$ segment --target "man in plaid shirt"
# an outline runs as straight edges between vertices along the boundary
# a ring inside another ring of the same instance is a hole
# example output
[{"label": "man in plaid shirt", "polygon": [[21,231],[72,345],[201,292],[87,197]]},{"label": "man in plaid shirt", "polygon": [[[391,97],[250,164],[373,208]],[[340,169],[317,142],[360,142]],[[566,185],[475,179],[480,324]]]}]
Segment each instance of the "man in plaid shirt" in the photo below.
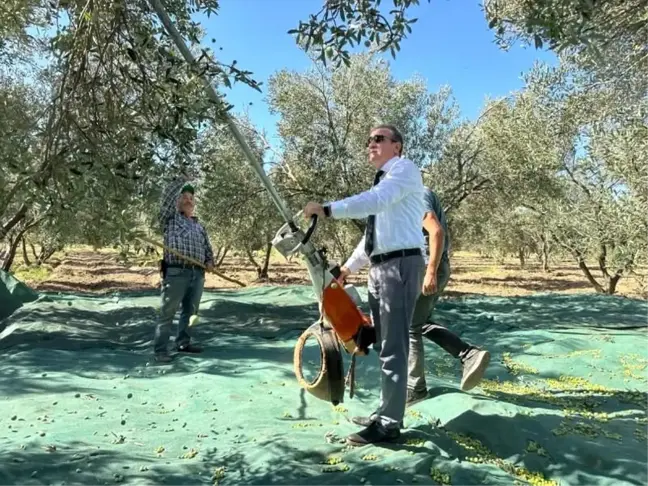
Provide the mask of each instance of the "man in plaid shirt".
[{"label": "man in plaid shirt", "polygon": [[[205,274],[204,268],[188,262],[165,249],[162,262],[162,300],[159,319],[156,329],[154,341],[154,350],[156,361],[167,362],[172,360],[167,349],[172,322],[179,305],[182,306],[175,343],[178,352],[198,353],[202,351],[200,347],[191,344],[188,329],[190,316],[197,314],[203,291]],[[203,264],[208,269],[213,269],[213,251],[206,231],[193,214],[195,205],[193,186],[184,179],[176,179],[165,188],[162,194],[159,215],[159,223],[164,235],[164,246]]]}]

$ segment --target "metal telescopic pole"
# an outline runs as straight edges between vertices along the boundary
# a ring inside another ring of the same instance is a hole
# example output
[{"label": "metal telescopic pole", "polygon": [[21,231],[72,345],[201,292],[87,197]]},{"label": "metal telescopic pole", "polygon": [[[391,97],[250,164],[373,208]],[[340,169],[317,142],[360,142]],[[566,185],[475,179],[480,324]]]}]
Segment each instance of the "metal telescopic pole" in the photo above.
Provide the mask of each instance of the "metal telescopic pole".
[{"label": "metal telescopic pole", "polygon": [[[228,126],[230,131],[238,143],[252,167],[269,193],[273,201],[279,210],[286,223],[293,223],[293,217],[282,199],[277,192],[274,186],[262,167],[261,162],[254,154],[232,119],[224,109],[222,115]],[[209,80],[204,75],[197,72],[195,59],[171,21],[163,5],[160,0],[150,0],[150,2],[168,33],[189,65],[200,78],[204,86],[208,96],[215,104],[222,105],[222,101],[216,92]]]}]

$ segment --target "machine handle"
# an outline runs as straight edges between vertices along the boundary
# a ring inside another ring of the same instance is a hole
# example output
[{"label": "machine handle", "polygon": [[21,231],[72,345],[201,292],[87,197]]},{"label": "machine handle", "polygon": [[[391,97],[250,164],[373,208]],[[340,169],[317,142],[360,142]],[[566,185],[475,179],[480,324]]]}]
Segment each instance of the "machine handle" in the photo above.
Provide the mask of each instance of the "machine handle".
[{"label": "machine handle", "polygon": [[318,216],[315,214],[311,216],[311,219],[309,227],[305,234],[305,235],[301,243],[303,245],[307,244],[315,230],[317,225],[318,220]]}]

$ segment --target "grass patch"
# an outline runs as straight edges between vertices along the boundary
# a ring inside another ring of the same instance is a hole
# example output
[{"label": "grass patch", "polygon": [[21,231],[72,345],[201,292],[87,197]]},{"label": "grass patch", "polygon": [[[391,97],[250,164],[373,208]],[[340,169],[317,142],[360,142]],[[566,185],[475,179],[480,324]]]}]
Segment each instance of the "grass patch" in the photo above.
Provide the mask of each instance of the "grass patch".
[{"label": "grass patch", "polygon": [[19,266],[14,273],[14,276],[19,280],[26,282],[41,282],[45,281],[49,279],[53,272],[53,268],[46,264],[38,266],[39,265],[29,266]]}]

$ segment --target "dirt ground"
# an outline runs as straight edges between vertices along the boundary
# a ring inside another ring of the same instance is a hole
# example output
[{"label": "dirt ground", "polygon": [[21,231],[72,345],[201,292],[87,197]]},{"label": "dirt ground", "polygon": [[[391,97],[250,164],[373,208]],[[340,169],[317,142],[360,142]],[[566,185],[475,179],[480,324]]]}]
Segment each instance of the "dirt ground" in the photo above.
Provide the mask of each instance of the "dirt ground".
[{"label": "dirt ground", "polygon": [[[155,256],[149,258],[132,255],[127,262],[120,262],[115,250],[103,249],[96,251],[89,247],[74,247],[55,255],[49,262],[41,267],[26,267],[18,257],[13,269],[17,277],[38,290],[103,293],[132,290],[153,290],[159,288],[160,279]],[[575,263],[567,261],[555,263],[548,273],[543,272],[539,264],[532,262],[521,268],[518,262],[513,259],[500,264],[491,259],[467,252],[457,252],[452,255],[452,276],[446,291],[446,295],[459,295],[472,294],[506,296],[519,296],[542,292],[577,293],[594,293],[593,289]],[[228,256],[218,270],[225,275],[240,281],[249,286],[268,285],[309,284],[308,275],[298,257],[287,263],[280,255],[272,256],[269,281],[259,282],[254,268],[245,257]],[[628,297],[647,298],[645,286],[646,278],[645,274],[642,280],[632,276],[621,279],[616,293]],[[241,288],[236,284],[226,281],[215,275],[207,274],[206,289]],[[366,274],[360,274],[349,281],[363,285],[366,281]],[[602,282],[600,272],[595,272],[592,265],[594,276]]]}]

